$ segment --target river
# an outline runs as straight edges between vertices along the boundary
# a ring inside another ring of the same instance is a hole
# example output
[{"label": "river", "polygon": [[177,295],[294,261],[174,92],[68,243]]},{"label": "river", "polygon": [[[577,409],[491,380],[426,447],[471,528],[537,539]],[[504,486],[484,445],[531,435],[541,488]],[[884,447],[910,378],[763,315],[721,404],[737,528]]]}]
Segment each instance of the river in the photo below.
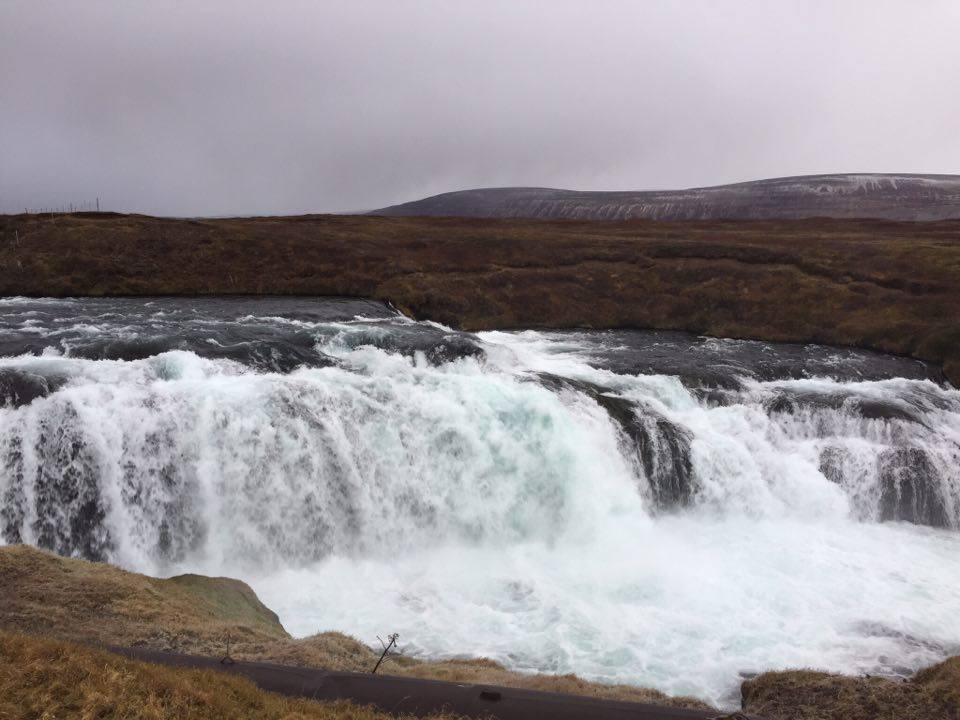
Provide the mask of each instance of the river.
[{"label": "river", "polygon": [[264,298],[26,299],[0,299],[0,543],[23,542],[152,574],[199,572],[244,578],[296,636],[334,628],[373,642],[377,634],[398,632],[407,652],[426,657],[486,655],[517,669],[580,674],[588,679],[642,684],[731,706],[742,678],[763,670],[794,667],[901,675],[960,650],[960,396],[933,366],[867,351],[710,338],[654,331],[526,331],[467,333],[403,317],[384,304],[354,299]]}]

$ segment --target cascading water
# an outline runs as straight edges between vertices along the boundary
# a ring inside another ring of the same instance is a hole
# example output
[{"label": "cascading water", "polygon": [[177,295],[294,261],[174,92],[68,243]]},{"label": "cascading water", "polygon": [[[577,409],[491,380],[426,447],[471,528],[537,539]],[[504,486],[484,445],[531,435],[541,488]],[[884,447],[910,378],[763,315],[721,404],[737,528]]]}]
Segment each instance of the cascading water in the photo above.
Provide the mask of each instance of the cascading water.
[{"label": "cascading water", "polygon": [[243,299],[0,300],[0,541],[29,543],[154,574],[193,571],[232,575],[248,580],[295,634],[338,628],[366,639],[394,630],[421,656],[487,655],[518,669],[575,672],[593,679],[638,683],[727,704],[743,673],[804,665],[849,672],[904,673],[960,649],[960,394],[921,363],[861,351],[708,339],[657,332],[463,333],[403,318],[382,305],[361,300]]}]

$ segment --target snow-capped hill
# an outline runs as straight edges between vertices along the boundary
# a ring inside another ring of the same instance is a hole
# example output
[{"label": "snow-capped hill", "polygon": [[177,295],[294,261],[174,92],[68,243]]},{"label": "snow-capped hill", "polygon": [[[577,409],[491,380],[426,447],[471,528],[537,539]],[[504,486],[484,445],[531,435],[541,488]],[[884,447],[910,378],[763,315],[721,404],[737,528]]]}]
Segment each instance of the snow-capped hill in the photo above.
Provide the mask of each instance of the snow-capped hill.
[{"label": "snow-capped hill", "polygon": [[577,191],[530,187],[474,189],[447,193],[374,211],[375,215],[492,217],[618,220],[636,218],[664,220],[760,219],[795,219],[811,217],[853,218],[872,218],[898,220],[933,220],[960,218],[960,175],[866,174],[835,174],[789,177],[674,191]]}]

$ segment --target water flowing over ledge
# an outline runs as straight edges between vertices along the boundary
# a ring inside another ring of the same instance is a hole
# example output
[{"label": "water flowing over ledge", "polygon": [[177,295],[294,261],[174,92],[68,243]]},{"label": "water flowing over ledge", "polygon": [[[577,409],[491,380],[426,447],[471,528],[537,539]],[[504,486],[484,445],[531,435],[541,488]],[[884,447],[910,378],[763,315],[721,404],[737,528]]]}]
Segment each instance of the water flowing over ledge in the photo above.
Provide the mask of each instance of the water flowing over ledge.
[{"label": "water flowing over ledge", "polygon": [[215,299],[3,300],[0,304],[0,525],[3,541],[29,543],[153,573],[190,570],[244,576],[295,633],[335,628],[368,636],[395,628],[423,655],[485,654],[518,668],[577,672],[591,678],[630,681],[722,702],[743,673],[805,664],[834,670],[902,673],[960,648],[960,396],[923,363],[860,351],[713,339],[657,332],[457,332],[432,323],[413,322],[376,303],[348,300]]}]

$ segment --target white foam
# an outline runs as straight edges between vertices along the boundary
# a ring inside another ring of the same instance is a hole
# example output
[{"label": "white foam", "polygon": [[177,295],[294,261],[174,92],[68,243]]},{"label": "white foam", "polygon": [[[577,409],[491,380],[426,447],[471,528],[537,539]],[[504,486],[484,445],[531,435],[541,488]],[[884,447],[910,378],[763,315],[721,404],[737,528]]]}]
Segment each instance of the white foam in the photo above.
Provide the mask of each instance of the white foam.
[{"label": "white foam", "polygon": [[[925,425],[865,418],[830,408],[771,416],[762,405],[777,384],[752,383],[733,406],[712,408],[697,400],[675,377],[618,375],[589,366],[587,348],[532,333],[485,333],[486,359],[467,358],[437,367],[328,334],[322,349],[337,356],[339,366],[272,375],[178,351],[136,361],[92,361],[56,356],[3,358],[0,365],[69,378],[61,390],[21,408],[0,410],[0,450],[8,459],[0,477],[0,498],[22,486],[31,507],[45,467],[98,482],[114,562],[148,573],[195,571],[247,578],[295,635],[335,628],[369,640],[395,630],[414,652],[428,656],[487,655],[519,669],[578,673],[593,679],[639,683],[729,704],[742,672],[806,665],[847,672],[919,667],[960,646],[960,542],[955,532],[875,521],[876,490],[867,477],[878,452],[903,438],[925,445],[953,494],[957,489],[958,392],[915,381],[840,384],[824,380],[794,381],[807,390],[841,390],[902,401],[923,414]],[[596,383],[627,399],[642,402],[690,434],[694,471],[702,488],[695,506],[674,515],[655,515],[646,503],[642,473],[618,427],[593,400],[577,391],[554,393],[529,380],[540,371]],[[819,471],[818,458],[827,443],[842,443],[863,484],[834,484]],[[21,527],[24,541],[40,543],[43,520],[31,508]],[[64,528],[75,507],[62,507]],[[13,446],[26,450],[14,463]]]},{"label": "white foam", "polygon": [[579,674],[590,679],[653,686],[669,693],[690,694],[717,704],[735,705],[740,673],[805,666],[849,673],[920,667],[939,660],[944,650],[904,638],[935,639],[955,652],[960,645],[960,542],[955,534],[902,524],[875,525],[844,521],[714,518],[696,514],[637,523],[629,514],[611,515],[589,540],[517,543],[504,547],[447,547],[400,555],[388,561],[336,557],[313,567],[290,569],[252,581],[257,592],[297,636],[330,629],[345,630],[369,642],[387,632],[398,632],[410,651],[431,657],[486,656],[521,670]]}]

